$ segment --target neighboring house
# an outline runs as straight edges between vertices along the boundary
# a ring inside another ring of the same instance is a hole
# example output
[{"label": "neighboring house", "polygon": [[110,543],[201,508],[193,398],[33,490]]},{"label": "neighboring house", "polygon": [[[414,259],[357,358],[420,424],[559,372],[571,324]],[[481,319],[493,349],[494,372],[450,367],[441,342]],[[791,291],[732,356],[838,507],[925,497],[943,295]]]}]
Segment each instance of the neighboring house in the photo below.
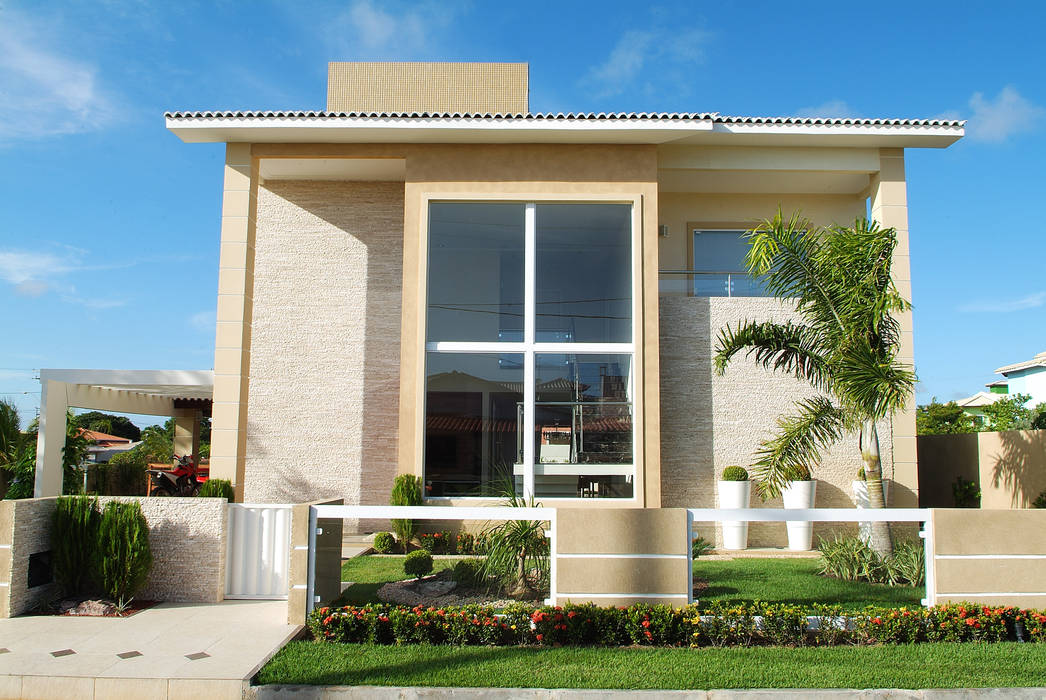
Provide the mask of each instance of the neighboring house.
[{"label": "neighboring house", "polygon": [[[1030,360],[1007,365],[996,369],[994,373],[1004,375],[1006,391],[1011,394],[1026,394],[1031,396],[1028,406],[1034,406],[1046,401],[1046,352],[1040,352]],[[998,382],[988,386],[994,387]]]},{"label": "neighboring house", "polygon": [[115,455],[132,449],[141,443],[123,437],[110,435],[96,431],[81,428],[78,433],[90,441],[87,451],[87,461],[94,464],[106,463]]},{"label": "neighboring house", "polygon": [[972,417],[978,426],[984,426],[986,421],[985,415],[983,410],[985,406],[992,404],[999,400],[1007,398],[1006,393],[990,392],[986,392],[980,391],[972,396],[956,400],[956,404],[962,409],[964,414]]},{"label": "neighboring house", "polygon": [[[744,272],[744,231],[782,207],[824,224],[870,215],[900,233],[893,269],[900,292],[911,297],[904,149],[946,147],[963,136],[963,122],[946,120],[731,117],[713,113],[534,114],[529,112],[526,64],[330,64],[327,111],[169,112],[166,126],[186,143],[226,143],[213,384],[211,474],[232,480],[247,502],[289,502],[334,497],[349,503],[385,504],[396,473],[418,474],[432,503],[474,503],[507,481],[542,502],[625,507],[714,507],[715,480],[727,464],[750,464],[759,441],[809,388],[750,363],[734,362],[725,377],[712,376],[711,359],[718,329],[745,319],[791,318],[795,311],[773,299]],[[893,506],[917,504],[915,402],[880,433]],[[861,461],[854,438],[830,452],[819,470],[819,506],[850,506],[849,485]],[[108,375],[46,375],[53,379],[119,389]],[[159,399],[207,396],[206,376],[179,394],[166,383]],[[902,320],[902,362],[913,363],[911,314]]]}]

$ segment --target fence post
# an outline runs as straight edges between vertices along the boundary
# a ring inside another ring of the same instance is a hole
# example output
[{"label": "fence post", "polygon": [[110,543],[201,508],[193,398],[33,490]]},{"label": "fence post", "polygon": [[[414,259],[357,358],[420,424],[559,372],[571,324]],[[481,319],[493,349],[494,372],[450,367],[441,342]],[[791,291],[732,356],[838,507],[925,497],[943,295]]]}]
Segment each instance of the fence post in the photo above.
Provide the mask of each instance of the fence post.
[{"label": "fence post", "polygon": [[924,542],[924,561],[926,596],[921,602],[926,608],[935,605],[935,570],[934,572],[935,558],[934,533],[932,512],[930,512],[923,524],[923,528],[919,534]]},{"label": "fence post", "polygon": [[308,546],[307,582],[306,591],[306,619],[315,607],[315,583],[316,551],[317,519],[316,506],[312,505],[309,509]]},{"label": "fence post", "polygon": [[688,544],[687,555],[687,565],[689,574],[688,597],[688,604],[694,603],[693,590],[694,586],[693,579],[693,541],[694,543],[693,528],[694,520],[691,512],[687,509],[687,540]]}]

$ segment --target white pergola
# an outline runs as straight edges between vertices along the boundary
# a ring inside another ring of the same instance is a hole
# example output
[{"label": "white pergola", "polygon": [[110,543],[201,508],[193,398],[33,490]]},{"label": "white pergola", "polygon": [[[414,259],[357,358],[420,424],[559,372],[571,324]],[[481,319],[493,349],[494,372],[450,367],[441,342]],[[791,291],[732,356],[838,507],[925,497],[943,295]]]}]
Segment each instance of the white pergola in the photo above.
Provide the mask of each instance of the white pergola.
[{"label": "white pergola", "polygon": [[212,370],[127,370],[41,369],[40,376],[42,388],[34,496],[40,497],[61,495],[63,482],[62,453],[65,443],[67,411],[72,407],[122,413],[142,414],[173,417],[176,422],[175,453],[196,452],[199,438],[199,424],[202,402],[212,400],[214,379]]}]

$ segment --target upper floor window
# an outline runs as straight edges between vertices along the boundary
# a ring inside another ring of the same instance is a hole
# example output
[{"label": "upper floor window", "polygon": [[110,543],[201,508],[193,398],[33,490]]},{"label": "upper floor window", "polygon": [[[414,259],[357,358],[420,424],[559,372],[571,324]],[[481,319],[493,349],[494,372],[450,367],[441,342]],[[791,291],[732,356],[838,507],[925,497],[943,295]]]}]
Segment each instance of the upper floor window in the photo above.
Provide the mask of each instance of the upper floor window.
[{"label": "upper floor window", "polygon": [[691,269],[692,279],[691,292],[692,296],[737,296],[748,297],[769,295],[760,279],[747,273],[745,259],[749,246],[742,230],[715,230],[693,229],[691,233],[693,237]]}]

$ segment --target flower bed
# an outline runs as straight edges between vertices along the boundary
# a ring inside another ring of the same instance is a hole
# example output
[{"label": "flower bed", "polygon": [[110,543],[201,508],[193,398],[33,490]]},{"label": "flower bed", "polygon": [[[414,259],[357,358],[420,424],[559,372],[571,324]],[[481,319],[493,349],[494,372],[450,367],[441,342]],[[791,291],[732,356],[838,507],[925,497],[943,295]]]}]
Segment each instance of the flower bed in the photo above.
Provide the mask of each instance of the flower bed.
[{"label": "flower bed", "polygon": [[925,642],[957,642],[1046,641],[1046,613],[1010,607],[991,607],[968,604],[955,604],[915,609],[868,608],[863,614],[844,616],[838,606],[817,606],[809,613],[798,606],[757,602],[740,604],[714,603],[704,615],[693,606],[678,609],[660,605],[636,605],[626,608],[600,607],[591,604],[535,607],[524,604],[509,605],[500,615],[490,606],[467,606],[448,608],[394,606],[381,604],[317,609],[309,617],[309,627],[315,639],[328,642],[384,644],[438,644],[504,646],[594,646],[609,647],[634,645],[676,647],[783,645],[787,646],[857,644],[903,644]]},{"label": "flower bed", "polygon": [[420,533],[418,538],[422,548],[433,554],[452,554],[475,555],[486,554],[488,546],[487,535],[474,535],[465,531],[456,535],[448,531],[439,531],[430,533]]}]

